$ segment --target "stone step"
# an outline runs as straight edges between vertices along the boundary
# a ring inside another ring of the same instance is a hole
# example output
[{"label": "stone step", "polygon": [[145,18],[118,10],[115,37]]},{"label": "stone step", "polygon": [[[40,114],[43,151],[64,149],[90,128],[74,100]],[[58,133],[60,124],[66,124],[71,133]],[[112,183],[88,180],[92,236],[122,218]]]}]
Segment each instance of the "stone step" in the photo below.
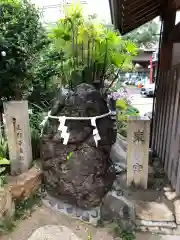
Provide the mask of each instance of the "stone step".
[{"label": "stone step", "polygon": [[151,227],[161,227],[166,228],[175,229],[177,226],[175,222],[165,222],[149,221],[137,219],[136,221],[136,225],[138,226]]},{"label": "stone step", "polygon": [[169,209],[165,203],[161,202],[160,203],[156,202],[140,201],[136,201],[135,207],[136,217],[139,219],[148,221],[165,222],[174,222],[175,220],[173,212]]}]

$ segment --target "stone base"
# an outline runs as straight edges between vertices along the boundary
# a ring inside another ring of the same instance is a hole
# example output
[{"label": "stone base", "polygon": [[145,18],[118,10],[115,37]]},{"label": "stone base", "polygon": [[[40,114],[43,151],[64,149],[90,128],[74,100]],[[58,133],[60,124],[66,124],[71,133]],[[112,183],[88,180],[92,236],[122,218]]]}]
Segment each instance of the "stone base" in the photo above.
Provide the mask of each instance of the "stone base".
[{"label": "stone base", "polygon": [[97,226],[100,219],[100,207],[98,207],[88,210],[80,209],[79,207],[71,205],[64,201],[62,201],[53,197],[48,194],[47,193],[46,198],[43,199],[43,202],[46,207],[48,207],[57,212],[65,214],[70,217],[93,225],[96,226]]},{"label": "stone base", "polygon": [[20,175],[12,177],[13,176],[9,176],[7,180],[8,182],[6,189],[11,193],[13,200],[21,201],[28,198],[32,195],[40,188],[42,180],[42,170],[36,167],[33,167],[26,172]]}]

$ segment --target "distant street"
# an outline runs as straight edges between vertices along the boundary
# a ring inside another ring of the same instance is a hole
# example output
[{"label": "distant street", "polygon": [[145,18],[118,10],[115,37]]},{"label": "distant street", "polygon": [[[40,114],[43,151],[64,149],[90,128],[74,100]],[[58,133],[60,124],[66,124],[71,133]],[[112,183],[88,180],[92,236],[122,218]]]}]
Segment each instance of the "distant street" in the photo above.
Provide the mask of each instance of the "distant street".
[{"label": "distant street", "polygon": [[143,115],[148,112],[152,112],[153,102],[153,98],[142,96],[140,94],[140,89],[139,89],[135,87],[130,87],[132,88],[128,88],[128,93],[129,93],[131,97],[132,105],[137,108],[140,112],[141,115]]}]

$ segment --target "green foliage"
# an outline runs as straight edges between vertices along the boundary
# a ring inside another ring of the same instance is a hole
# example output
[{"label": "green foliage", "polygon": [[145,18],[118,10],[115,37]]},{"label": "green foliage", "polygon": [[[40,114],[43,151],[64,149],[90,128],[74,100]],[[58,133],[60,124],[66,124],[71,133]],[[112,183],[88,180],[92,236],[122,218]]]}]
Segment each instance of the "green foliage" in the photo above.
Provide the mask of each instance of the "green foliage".
[{"label": "green foliage", "polygon": [[121,238],[123,240],[135,240],[135,234],[131,231],[122,230],[122,228],[121,227],[117,225],[114,230],[114,232],[116,236]]},{"label": "green foliage", "polygon": [[35,208],[36,207],[41,205],[41,195],[39,191],[33,195],[29,197],[29,198],[19,202],[16,201],[15,204],[15,212],[14,217],[5,217],[2,222],[1,220],[0,227],[0,236],[4,234],[6,234],[13,231],[16,226],[16,221],[22,219],[26,219],[32,212]]},{"label": "green foliage", "polygon": [[38,191],[36,194],[30,196],[29,198],[19,202],[16,201],[15,204],[15,220],[23,219],[27,217],[28,213],[32,212],[33,211],[35,206],[39,206],[41,203],[41,195]]},{"label": "green foliage", "polygon": [[4,159],[8,158],[8,143],[6,139],[2,136],[0,138],[0,159],[6,158]]},{"label": "green foliage", "polygon": [[0,139],[0,187],[2,187],[4,185],[5,181],[5,173],[7,169],[7,165],[10,165],[10,161],[6,158],[7,156],[8,147],[7,142],[2,136]]},{"label": "green foliage", "polygon": [[32,110],[32,114],[30,114],[30,123],[31,139],[32,148],[33,158],[34,160],[39,158],[40,156],[40,143],[41,127],[42,129],[41,125],[40,125],[43,120],[43,113],[39,109],[35,108]]},{"label": "green foliage", "polygon": [[133,31],[126,35],[125,35],[124,39],[126,40],[130,40],[134,42],[137,46],[137,47],[141,48],[143,47],[150,48],[157,44],[159,39],[160,27],[160,23],[154,20],[147,23]]},{"label": "green foliage", "polygon": [[92,235],[90,231],[88,232],[88,236],[87,240],[93,240],[92,237]]},{"label": "green foliage", "polygon": [[124,112],[127,108],[127,105],[124,99],[118,99],[116,102],[116,108],[119,110],[123,110]]},{"label": "green foliage", "polygon": [[74,152],[70,152],[67,157],[66,160],[69,161],[71,160],[73,153]]},{"label": "green foliage", "polygon": [[28,100],[31,104],[35,104],[44,109],[52,102],[58,88],[62,86],[61,82],[60,75],[61,72],[59,68],[59,64],[61,60],[61,54],[56,51],[51,43],[48,43],[42,50],[39,55],[36,59],[35,63],[32,69],[31,68],[31,73],[33,77],[33,86],[32,91],[29,91]]},{"label": "green foliage", "polygon": [[9,233],[13,231],[16,225],[15,224],[13,217],[5,217],[0,223],[0,236],[4,234],[5,234]]},{"label": "green foliage", "polygon": [[[131,116],[139,116],[139,112],[136,108],[129,104],[128,104],[123,100],[122,101],[121,99],[117,101],[121,101],[124,103],[122,104],[126,103],[126,104],[126,107],[122,108],[120,104],[120,106],[121,107],[117,108],[118,112],[117,117],[117,123],[118,131],[122,136],[127,137],[127,129],[128,117]],[[124,106],[125,106],[125,105],[122,105]]]},{"label": "green foliage", "polygon": [[[124,41],[117,32],[112,29],[109,29],[98,23],[92,18],[84,18],[82,10],[78,5],[69,8],[64,19],[59,20],[55,28],[53,28],[49,35],[52,42],[49,46],[52,51],[57,55],[57,65],[46,66],[51,70],[48,78],[56,77],[60,84],[67,85],[75,85],[85,81],[91,83],[93,79],[100,79],[102,74],[103,73],[109,77],[110,73],[114,73],[117,68],[124,70],[131,68],[131,64],[132,56],[136,54],[136,48],[132,41]],[[91,76],[93,71],[95,76]]]},{"label": "green foliage", "polygon": [[139,110],[136,108],[130,105],[128,106],[127,107],[126,114],[132,116],[139,116]]},{"label": "green foliage", "polygon": [[5,51],[7,56],[0,56],[0,92],[1,100],[20,99],[32,84],[32,76],[30,70],[34,63],[35,58],[39,51],[46,42],[45,32],[40,23],[39,18],[39,13],[33,4],[26,0],[4,0],[0,2],[0,12],[1,10],[0,19],[0,52]]}]

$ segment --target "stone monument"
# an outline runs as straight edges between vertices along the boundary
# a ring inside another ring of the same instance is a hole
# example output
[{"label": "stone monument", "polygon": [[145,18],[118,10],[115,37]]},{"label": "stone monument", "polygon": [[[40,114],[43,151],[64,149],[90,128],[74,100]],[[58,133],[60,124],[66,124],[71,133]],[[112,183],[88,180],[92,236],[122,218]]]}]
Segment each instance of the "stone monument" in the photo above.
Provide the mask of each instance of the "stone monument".
[{"label": "stone monument", "polygon": [[[106,102],[99,92],[93,86],[86,84],[81,84],[72,91],[61,89],[56,100],[49,116],[44,126],[42,134],[41,155],[44,178],[44,182],[48,193],[57,198],[67,200],[69,204],[74,204],[81,208],[88,209],[99,205],[106,193],[110,190],[115,179],[115,170],[110,159],[111,146],[116,140],[116,135],[113,128],[113,121],[110,116],[108,107]],[[62,123],[62,116],[67,117],[63,124]],[[86,120],[75,119],[78,118],[85,118],[90,118]],[[58,117],[61,122],[60,127],[59,125]],[[74,118],[69,120],[68,117]]]},{"label": "stone monument", "polygon": [[148,117],[140,117],[130,116],[128,120],[128,128],[127,139],[128,143],[127,160],[127,185],[129,186],[134,183],[137,187],[141,187],[147,190],[148,172],[149,150],[149,143],[150,125],[150,121]]},{"label": "stone monument", "polygon": [[29,122],[28,105],[28,101],[12,101],[8,102],[4,102],[4,108],[5,128],[6,132],[8,141],[9,154],[11,163],[11,174],[13,175],[17,175],[25,172],[31,167],[32,161],[31,135],[30,133]]}]

